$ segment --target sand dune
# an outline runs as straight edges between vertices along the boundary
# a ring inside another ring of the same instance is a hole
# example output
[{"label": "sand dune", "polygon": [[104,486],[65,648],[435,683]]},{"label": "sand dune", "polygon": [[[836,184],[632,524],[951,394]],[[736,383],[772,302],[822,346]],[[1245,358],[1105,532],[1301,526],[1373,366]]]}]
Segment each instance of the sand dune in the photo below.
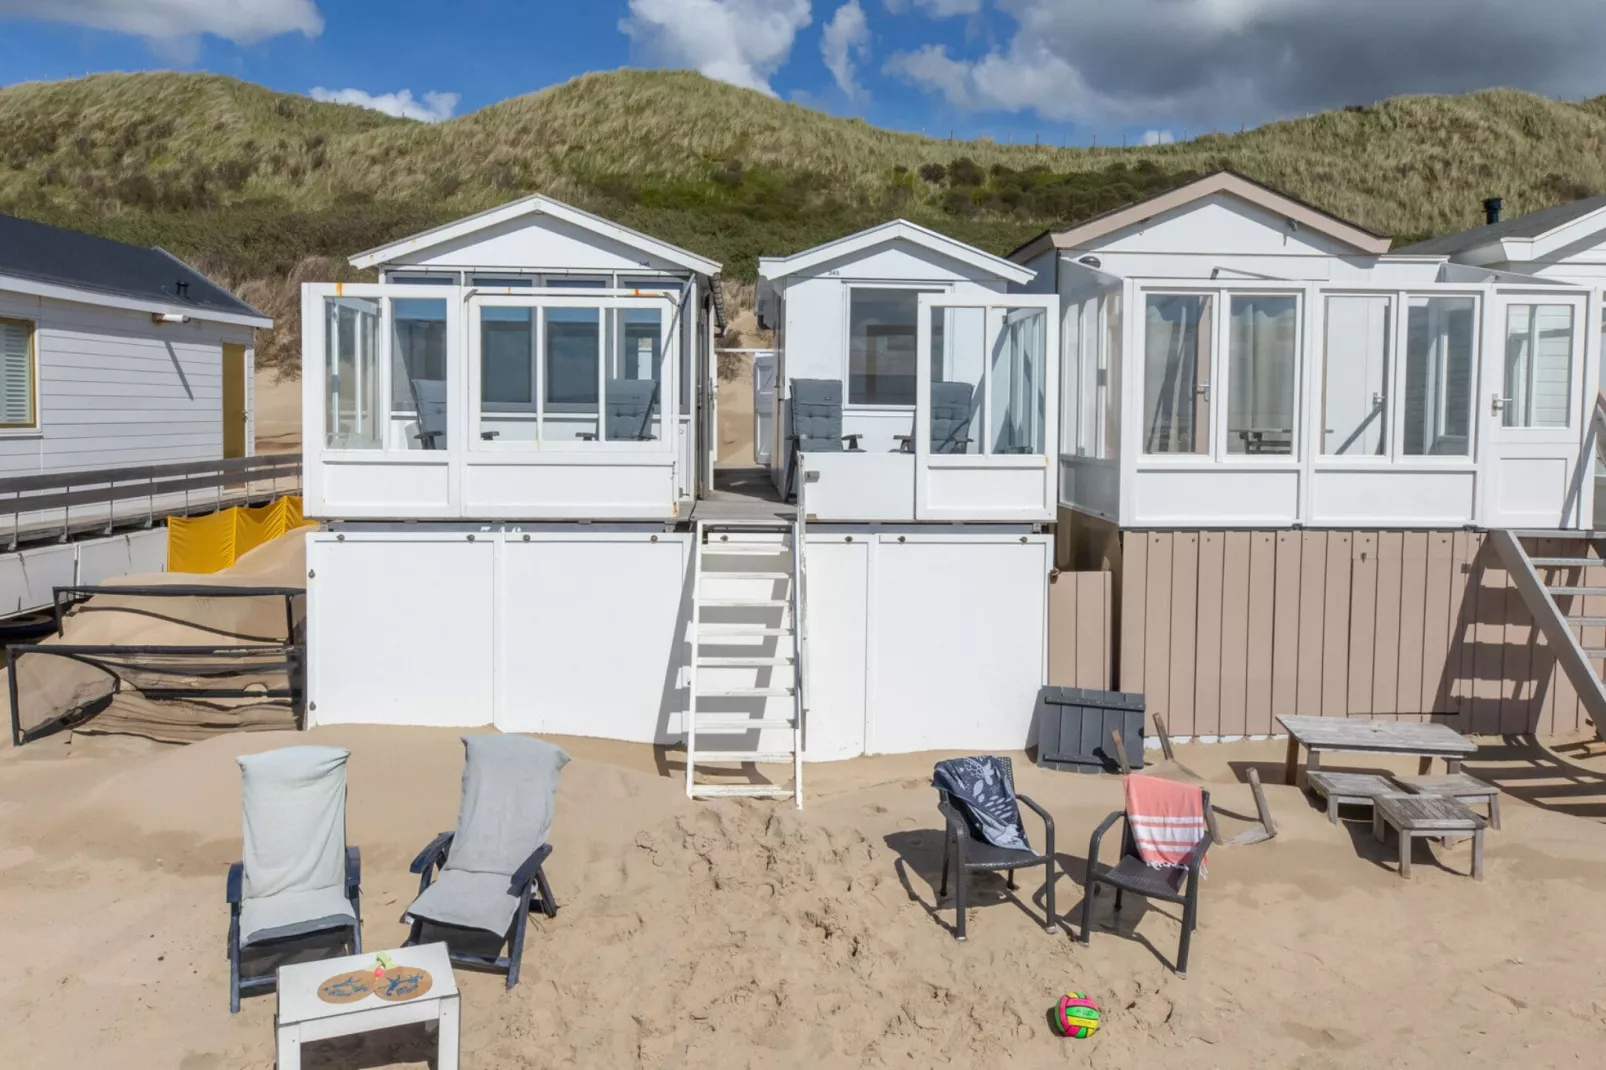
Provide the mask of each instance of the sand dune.
[{"label": "sand dune", "polygon": [[[1022,907],[993,879],[979,886],[965,946],[950,937],[951,910],[932,914],[939,844],[927,754],[812,767],[808,810],[744,801],[690,804],[650,748],[562,739],[577,757],[563,773],[549,872],[562,908],[555,920],[533,919],[521,985],[509,994],[496,976],[462,972],[465,1065],[507,1067],[1125,1066],[1299,1068],[1589,1065],[1606,1045],[1606,1003],[1598,979],[1606,938],[1596,920],[1606,873],[1606,830],[1591,820],[1511,800],[1503,832],[1491,834],[1485,882],[1464,877],[1469,848],[1420,847],[1414,879],[1400,881],[1361,825],[1337,829],[1291,788],[1268,788],[1284,832],[1269,845],[1213,851],[1189,980],[1176,980],[1159,959],[1174,952],[1178,926],[1170,909],[1128,909],[1120,932],[1099,931],[1088,949],[1034,924],[1040,879],[1022,873]],[[120,738],[56,737],[0,754],[0,913],[9,920],[0,976],[0,1066],[271,1067],[273,997],[250,998],[238,1017],[227,1014],[223,874],[240,849],[237,754],[306,740],[350,746],[350,838],[364,849],[365,941],[376,950],[404,938],[400,915],[417,887],[405,866],[424,841],[454,823],[462,748],[451,731],[344,727],[298,734],[232,734],[180,749]],[[1117,780],[1025,769],[1020,783],[1057,816],[1060,910],[1076,920],[1088,831],[1120,798]],[[307,1066],[423,1066],[431,1047],[420,1031],[309,1047]],[[1225,810],[1252,809],[1226,762],[1276,762],[1277,744],[1184,748],[1183,761],[1209,778]],[[1055,997],[1071,987],[1091,992],[1106,1008],[1104,1031],[1085,1043],[1052,1037],[1045,1016]],[[1515,784],[1544,784],[1525,754],[1496,750],[1480,767]],[[1575,787],[1556,799],[1598,809]]]}]

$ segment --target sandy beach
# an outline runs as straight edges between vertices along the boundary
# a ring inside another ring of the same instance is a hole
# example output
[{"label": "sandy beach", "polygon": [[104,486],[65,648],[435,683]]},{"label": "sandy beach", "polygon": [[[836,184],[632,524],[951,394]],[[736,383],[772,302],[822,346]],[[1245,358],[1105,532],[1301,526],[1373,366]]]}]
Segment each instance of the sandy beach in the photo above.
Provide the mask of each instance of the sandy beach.
[{"label": "sandy beach", "polygon": [[[1084,949],[1065,931],[1078,920],[1089,830],[1121,800],[1118,779],[1046,772],[1018,760],[1020,786],[1056,815],[1062,932],[1048,936],[1033,919],[1041,879],[1022,873],[1021,905],[1005,896],[1002,879],[979,882],[967,945],[951,938],[952,911],[932,912],[940,845],[928,753],[809,767],[808,809],[735,800],[689,804],[672,753],[593,740],[557,739],[576,757],[562,775],[549,873],[562,909],[555,919],[533,918],[521,985],[507,993],[499,976],[461,971],[464,1065],[510,1067],[985,1066],[1301,1067],[1588,1066],[1606,1044],[1599,895],[1606,882],[1606,831],[1598,823],[1606,781],[1565,788],[1527,752],[1491,742],[1471,768],[1544,805],[1507,798],[1504,831],[1490,834],[1485,882],[1466,877],[1470,847],[1419,846],[1413,880],[1403,882],[1361,821],[1336,828],[1293,788],[1267,789],[1283,831],[1273,843],[1212,851],[1188,980],[1168,972],[1179,929],[1172,908],[1132,909]],[[422,729],[349,728],[229,735],[181,748],[124,737],[58,736],[0,753],[0,912],[8,921],[0,977],[0,1066],[271,1067],[273,996],[249,997],[238,1017],[227,1013],[225,868],[240,852],[238,754],[306,741],[351,747],[349,837],[364,850],[365,945],[377,951],[404,939],[400,917],[417,885],[406,864],[432,834],[454,826],[462,750],[454,732]],[[1178,758],[1207,779],[1222,811],[1252,814],[1249,790],[1236,777],[1251,762],[1276,780],[1280,743],[1183,746]],[[309,1046],[307,1066],[426,1066],[433,1044],[420,1029]],[[1052,1036],[1047,1011],[1066,989],[1085,989],[1104,1005],[1104,1029],[1089,1041]],[[1224,815],[1224,835],[1246,826]],[[1106,896],[1096,918],[1112,923]]]}]

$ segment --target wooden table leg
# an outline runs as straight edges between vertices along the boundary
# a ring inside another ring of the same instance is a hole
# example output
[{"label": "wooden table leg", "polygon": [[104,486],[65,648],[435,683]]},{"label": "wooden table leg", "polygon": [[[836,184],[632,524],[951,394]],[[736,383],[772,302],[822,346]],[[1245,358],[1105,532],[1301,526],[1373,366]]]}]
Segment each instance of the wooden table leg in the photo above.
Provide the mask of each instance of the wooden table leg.
[{"label": "wooden table leg", "polygon": [[1501,830],[1500,818],[1499,799],[1498,795],[1488,797],[1489,813],[1490,819],[1489,823],[1491,828],[1495,830]]},{"label": "wooden table leg", "polygon": [[1374,800],[1373,808],[1372,829],[1374,837],[1378,842],[1386,842],[1386,829],[1384,817],[1380,809],[1376,805]]},{"label": "wooden table leg", "polygon": [[277,1027],[276,1040],[277,1070],[301,1070],[299,1028],[294,1026]]},{"label": "wooden table leg", "polygon": [[[1446,761],[1447,772],[1451,775],[1459,774],[1462,770],[1462,759],[1447,756]],[[1428,771],[1431,767],[1430,761],[1425,759],[1428,765],[1428,769],[1424,769],[1424,773]]]},{"label": "wooden table leg", "polygon": [[1399,832],[1399,860],[1400,874],[1403,879],[1409,879],[1411,870],[1411,860],[1413,837],[1407,830],[1402,828]]},{"label": "wooden table leg", "polygon": [[1299,743],[1297,738],[1291,734],[1288,741],[1284,783],[1293,787],[1296,783],[1298,764],[1298,757]]},{"label": "wooden table leg", "polygon": [[458,1070],[460,1046],[460,1000],[456,996],[441,1000],[439,1011],[437,1070]]},{"label": "wooden table leg", "polygon": [[1480,882],[1483,878],[1483,857],[1485,832],[1481,827],[1473,835],[1472,877]]}]

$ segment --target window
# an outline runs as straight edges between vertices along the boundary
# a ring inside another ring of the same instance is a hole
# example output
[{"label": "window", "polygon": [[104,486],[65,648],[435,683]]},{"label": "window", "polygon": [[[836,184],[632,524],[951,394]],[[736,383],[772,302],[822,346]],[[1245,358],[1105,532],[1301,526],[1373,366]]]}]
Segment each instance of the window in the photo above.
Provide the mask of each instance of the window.
[{"label": "window", "polygon": [[1400,428],[1403,455],[1470,457],[1477,311],[1477,300],[1471,297],[1410,297],[1407,310],[1404,403]]},{"label": "window", "polygon": [[[1101,459],[1111,459],[1118,456],[1120,447],[1120,398],[1123,343],[1122,328],[1122,298],[1119,292],[1105,294],[1102,301],[1102,317],[1104,325],[1104,340],[1099,353],[1099,365],[1097,371],[1097,394],[1101,417],[1102,433],[1095,441],[1095,456]],[[1095,323],[1091,329],[1098,330]]]},{"label": "window", "polygon": [[529,307],[486,306],[480,309],[481,349],[481,398],[483,411],[533,410],[534,399],[535,333],[535,310]]},{"label": "window", "polygon": [[1060,379],[1062,392],[1059,437],[1061,453],[1080,454],[1080,429],[1082,422],[1082,382],[1083,360],[1092,357],[1082,346],[1082,334],[1083,302],[1066,304],[1061,329]]},{"label": "window", "polygon": [[476,287],[519,288],[533,288],[535,279],[529,276],[517,277],[487,277],[477,276],[472,279],[472,285]]},{"label": "window", "polygon": [[35,404],[35,334],[33,324],[28,321],[0,319],[0,428],[32,428],[38,425]]},{"label": "window", "polygon": [[459,278],[453,273],[452,275],[393,275],[388,277],[386,281],[397,284],[410,285],[437,285],[456,286]]},{"label": "window", "polygon": [[1043,309],[1016,309],[1005,312],[999,342],[992,347],[990,397],[992,409],[989,421],[993,454],[1041,454],[1045,451],[1046,315]]},{"label": "window", "polygon": [[916,387],[916,333],[919,294],[926,291],[856,287],[850,290],[848,403],[858,405],[914,406]]},{"label": "window", "polygon": [[1208,453],[1211,351],[1213,330],[1213,298],[1208,295],[1174,295],[1152,294],[1147,297],[1145,313],[1144,390],[1144,452],[1152,454]]},{"label": "window", "polygon": [[602,345],[601,314],[598,308],[547,307],[543,310],[545,362],[543,413],[543,437],[549,440],[569,440],[596,436]]},{"label": "window", "polygon": [[1334,457],[1386,456],[1389,449],[1389,397],[1391,390],[1394,302],[1390,297],[1345,296],[1328,298],[1325,307],[1325,351],[1322,454]]},{"label": "window", "polygon": [[1298,299],[1292,296],[1270,295],[1232,295],[1230,307],[1227,385],[1227,454],[1293,454],[1298,343]]},{"label": "window", "polygon": [[380,405],[380,352],[382,312],[378,300],[342,297],[325,299],[326,446],[331,449],[382,449],[385,414]]},{"label": "window", "polygon": [[1512,304],[1508,307],[1505,355],[1504,399],[1502,407],[1502,423],[1508,427],[1566,427],[1569,423],[1573,328],[1573,310],[1571,305]]},{"label": "window", "polygon": [[658,438],[657,420],[661,405],[662,312],[658,309],[620,309],[614,312],[613,351],[606,388],[604,437],[610,441],[652,441]]}]

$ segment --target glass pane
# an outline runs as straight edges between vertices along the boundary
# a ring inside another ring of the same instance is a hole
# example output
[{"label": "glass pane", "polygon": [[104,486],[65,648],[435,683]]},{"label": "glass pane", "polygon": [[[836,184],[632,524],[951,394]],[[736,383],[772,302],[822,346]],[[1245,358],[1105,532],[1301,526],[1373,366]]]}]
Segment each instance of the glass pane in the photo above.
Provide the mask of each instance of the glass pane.
[{"label": "glass pane", "polygon": [[1060,380],[1062,395],[1061,400],[1058,451],[1064,454],[1075,454],[1079,452],[1079,431],[1082,421],[1082,303],[1070,303],[1065,306],[1061,330]]},{"label": "glass pane", "polygon": [[662,312],[657,309],[616,310],[615,350],[611,361],[607,389],[605,433],[608,441],[653,441],[660,437],[658,421],[662,362]]},{"label": "glass pane", "polygon": [[1228,396],[1226,451],[1230,454],[1292,455],[1295,430],[1295,397],[1298,345],[1298,300],[1291,296],[1257,295],[1233,295],[1230,299],[1230,327],[1227,382]]},{"label": "glass pane", "polygon": [[587,277],[546,276],[543,280],[542,285],[547,288],[566,289],[585,289],[606,288],[609,284],[609,280],[603,278]]},{"label": "glass pane", "polygon": [[1390,390],[1393,302],[1389,297],[1330,297],[1326,303],[1323,454],[1353,456],[1387,456],[1388,394]]},{"label": "glass pane", "polygon": [[1408,304],[1405,396],[1401,421],[1402,453],[1408,456],[1470,456],[1476,325],[1476,299],[1469,297],[1411,297]]},{"label": "glass pane", "polygon": [[446,300],[432,299],[397,299],[392,302],[393,323],[392,412],[413,416],[403,427],[403,449],[448,449]]},{"label": "glass pane", "polygon": [[598,433],[598,398],[601,357],[601,321],[599,308],[544,308],[545,392],[542,406],[544,415],[542,437],[549,441],[596,440]]},{"label": "glass pane", "polygon": [[481,348],[481,400],[486,411],[516,407],[533,411],[534,325],[534,310],[530,308],[486,307],[480,310]]},{"label": "glass pane", "polygon": [[[1103,300],[1104,339],[1099,351],[1097,375],[1097,390],[1100,396],[1101,434],[1095,441],[1097,458],[1110,459],[1118,457],[1120,446],[1120,401],[1123,342],[1122,327],[1122,300],[1120,292],[1106,294]],[[1205,345],[1210,344],[1207,330]]]},{"label": "glass pane", "polygon": [[378,300],[355,298],[326,298],[325,305],[326,344],[326,446],[332,449],[380,449],[384,443],[382,433],[386,414],[381,404],[379,355],[381,338],[381,308]]},{"label": "glass pane", "polygon": [[1569,423],[1572,346],[1572,305],[1521,304],[1508,306],[1505,366],[1503,425],[1510,427],[1566,427]]},{"label": "glass pane", "polygon": [[853,288],[850,292],[849,380],[848,403],[868,405],[913,405],[915,401],[916,359],[915,354],[919,290]]},{"label": "glass pane", "polygon": [[930,449],[933,454],[978,454],[983,452],[982,411],[987,319],[984,310],[979,308],[932,308],[931,313],[932,376],[929,415]]},{"label": "glass pane", "polygon": [[530,276],[514,277],[493,277],[475,276],[472,281],[473,285],[479,287],[526,288],[532,288],[535,280]]},{"label": "glass pane", "polygon": [[1213,299],[1208,295],[1149,295],[1145,313],[1144,392],[1144,453],[1208,453],[1210,368],[1213,327]]},{"label": "glass pane", "polygon": [[991,452],[995,454],[1042,454],[1045,448],[1046,314],[1043,309],[1022,309],[1005,312],[997,340],[992,349],[990,394],[991,410],[988,425],[991,437]]}]

